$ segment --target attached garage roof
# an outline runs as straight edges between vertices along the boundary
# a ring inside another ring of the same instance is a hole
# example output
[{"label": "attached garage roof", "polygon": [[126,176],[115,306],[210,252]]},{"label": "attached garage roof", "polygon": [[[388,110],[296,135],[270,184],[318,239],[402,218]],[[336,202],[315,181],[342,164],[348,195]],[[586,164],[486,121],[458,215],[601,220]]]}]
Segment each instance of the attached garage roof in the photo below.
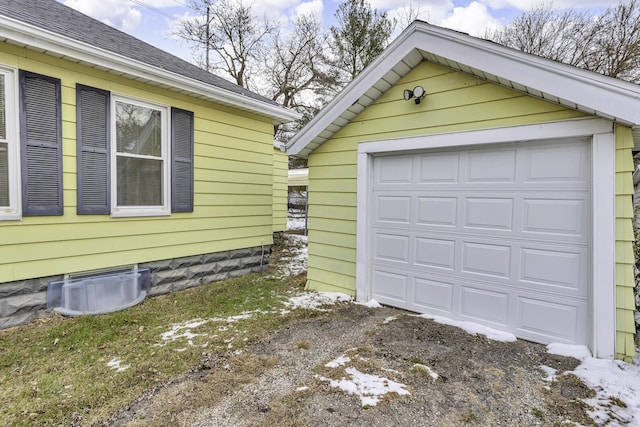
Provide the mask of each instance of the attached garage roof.
[{"label": "attached garage roof", "polygon": [[526,53],[462,33],[428,24],[421,21],[415,21],[375,60],[366,68],[331,102],[286,145],[288,154],[301,157],[307,156],[370,105],[421,62],[425,60],[442,65],[563,106],[631,126],[636,147],[640,147],[640,86],[617,79]]}]

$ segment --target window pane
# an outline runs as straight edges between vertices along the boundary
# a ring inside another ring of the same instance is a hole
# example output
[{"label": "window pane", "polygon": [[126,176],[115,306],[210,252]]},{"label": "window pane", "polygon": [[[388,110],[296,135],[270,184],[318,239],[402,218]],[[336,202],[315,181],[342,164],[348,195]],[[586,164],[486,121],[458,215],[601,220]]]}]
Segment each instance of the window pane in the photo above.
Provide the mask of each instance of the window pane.
[{"label": "window pane", "polygon": [[5,143],[0,143],[0,207],[9,207],[9,184],[8,161],[8,145]]},{"label": "window pane", "polygon": [[0,74],[0,139],[6,140],[6,105],[5,84],[5,76],[2,74]]},{"label": "window pane", "polygon": [[117,151],[123,153],[146,155],[161,157],[161,112],[147,107],[120,102],[116,102],[116,125]]},{"label": "window pane", "polygon": [[163,162],[159,160],[145,159],[117,156],[117,204],[120,206],[159,206],[163,204],[162,193],[162,172]]}]

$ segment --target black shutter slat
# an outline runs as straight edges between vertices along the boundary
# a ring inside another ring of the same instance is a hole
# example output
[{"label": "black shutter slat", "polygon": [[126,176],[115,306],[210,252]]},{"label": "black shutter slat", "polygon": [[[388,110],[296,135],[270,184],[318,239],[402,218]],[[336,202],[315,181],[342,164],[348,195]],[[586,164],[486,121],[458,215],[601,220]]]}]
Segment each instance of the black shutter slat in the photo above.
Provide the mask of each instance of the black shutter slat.
[{"label": "black shutter slat", "polygon": [[193,174],[194,121],[194,116],[192,112],[187,111],[175,108],[172,108],[172,127],[171,152],[172,162],[171,166],[172,176],[172,197],[171,201],[172,207],[172,212],[193,212],[193,183],[194,179]]},{"label": "black shutter slat", "polygon": [[27,216],[46,215],[63,215],[62,168],[61,105],[61,85],[59,79],[20,70],[20,119],[22,156],[23,215]]},{"label": "black shutter slat", "polygon": [[110,132],[110,92],[78,84],[76,89],[77,123],[77,214],[110,214],[110,154],[109,150]]}]

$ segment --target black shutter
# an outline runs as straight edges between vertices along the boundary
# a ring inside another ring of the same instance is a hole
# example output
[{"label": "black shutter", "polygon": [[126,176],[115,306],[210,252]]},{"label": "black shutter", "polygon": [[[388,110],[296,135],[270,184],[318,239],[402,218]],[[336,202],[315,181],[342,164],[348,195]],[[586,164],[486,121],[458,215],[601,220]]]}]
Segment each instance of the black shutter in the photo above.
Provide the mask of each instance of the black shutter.
[{"label": "black shutter", "polygon": [[171,176],[172,196],[171,200],[172,208],[172,212],[193,212],[194,207],[193,198],[193,189],[194,185],[193,168],[194,126],[194,113],[176,108],[172,108],[171,113],[172,118],[171,123],[172,134],[171,141]]},{"label": "black shutter", "polygon": [[77,214],[110,214],[110,209],[110,117],[110,92],[78,84],[76,88],[77,128]]},{"label": "black shutter", "polygon": [[60,80],[54,78],[20,70],[20,121],[22,192],[23,215],[27,216],[46,215],[63,215],[62,165],[61,108],[61,87]]}]

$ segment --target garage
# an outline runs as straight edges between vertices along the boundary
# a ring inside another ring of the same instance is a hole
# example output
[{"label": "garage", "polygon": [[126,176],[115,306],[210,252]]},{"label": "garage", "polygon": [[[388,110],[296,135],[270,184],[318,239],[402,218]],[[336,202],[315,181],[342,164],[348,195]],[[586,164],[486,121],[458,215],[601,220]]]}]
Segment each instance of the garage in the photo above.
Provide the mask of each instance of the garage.
[{"label": "garage", "polygon": [[374,157],[371,214],[371,267],[372,297],[380,302],[414,311],[485,324],[537,342],[587,343],[589,240],[589,188],[590,176],[589,141],[585,139],[565,139],[532,143],[501,144],[482,148],[473,147]]},{"label": "garage", "polygon": [[371,300],[431,316],[484,325],[534,342],[586,345],[595,357],[631,360],[636,353],[633,199],[634,152],[640,151],[640,86],[529,54],[462,33],[415,21],[378,57],[285,145],[288,155],[309,159],[309,217],[307,289],[347,293],[363,303]]}]

